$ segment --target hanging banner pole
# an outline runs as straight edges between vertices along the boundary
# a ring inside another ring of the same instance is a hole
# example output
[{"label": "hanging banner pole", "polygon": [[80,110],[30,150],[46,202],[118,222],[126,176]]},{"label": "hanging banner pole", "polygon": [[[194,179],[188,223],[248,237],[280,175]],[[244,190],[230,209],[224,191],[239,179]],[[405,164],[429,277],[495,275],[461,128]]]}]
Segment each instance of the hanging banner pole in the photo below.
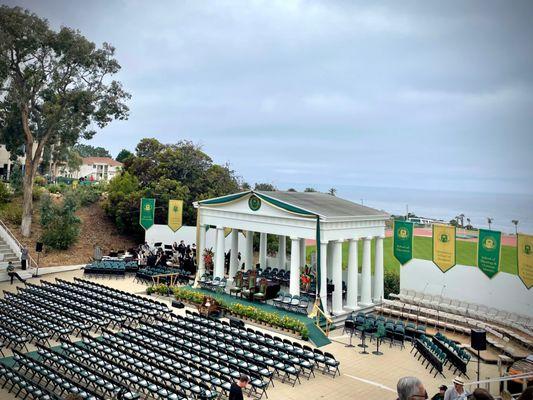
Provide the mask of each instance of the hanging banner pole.
[{"label": "hanging banner pole", "polygon": [[479,229],[478,240],[477,262],[478,268],[490,278],[492,279],[499,271],[501,247],[501,232],[483,229]]},{"label": "hanging banner pole", "polygon": [[405,221],[395,220],[393,227],[393,252],[396,259],[403,265],[409,261],[413,258],[413,223]]},{"label": "hanging banner pole", "polygon": [[533,235],[517,234],[517,256],[518,274],[523,283],[529,290],[533,285]]},{"label": "hanging banner pole", "polygon": [[181,228],[182,224],[183,206],[183,200],[169,200],[168,209],[168,225],[174,233]]},{"label": "hanging banner pole", "polygon": [[140,211],[139,222],[142,227],[147,230],[154,224],[155,212],[155,199],[151,198],[141,198],[140,207]]},{"label": "hanging banner pole", "polygon": [[432,258],[433,262],[442,272],[446,272],[456,265],[456,229],[454,226],[437,224],[432,224]]}]

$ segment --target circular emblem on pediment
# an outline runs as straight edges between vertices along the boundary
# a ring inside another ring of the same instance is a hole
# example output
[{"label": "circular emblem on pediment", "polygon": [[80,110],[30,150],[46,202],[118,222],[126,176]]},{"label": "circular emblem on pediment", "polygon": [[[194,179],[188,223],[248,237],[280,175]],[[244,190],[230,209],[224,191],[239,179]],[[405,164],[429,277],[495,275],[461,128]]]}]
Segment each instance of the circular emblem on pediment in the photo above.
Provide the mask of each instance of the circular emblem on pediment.
[{"label": "circular emblem on pediment", "polygon": [[257,211],[260,209],[261,205],[261,201],[257,196],[253,195],[249,198],[248,202],[249,208],[253,211]]}]

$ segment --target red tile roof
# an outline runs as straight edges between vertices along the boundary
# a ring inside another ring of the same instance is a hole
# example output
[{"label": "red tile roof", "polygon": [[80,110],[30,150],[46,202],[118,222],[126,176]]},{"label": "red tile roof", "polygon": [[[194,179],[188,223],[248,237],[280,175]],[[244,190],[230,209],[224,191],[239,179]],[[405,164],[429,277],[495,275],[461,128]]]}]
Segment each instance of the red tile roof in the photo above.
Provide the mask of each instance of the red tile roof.
[{"label": "red tile roof", "polygon": [[107,157],[86,157],[81,160],[83,160],[83,164],[87,165],[98,164],[106,164],[110,166],[117,166],[121,167],[123,164],[111,158]]}]

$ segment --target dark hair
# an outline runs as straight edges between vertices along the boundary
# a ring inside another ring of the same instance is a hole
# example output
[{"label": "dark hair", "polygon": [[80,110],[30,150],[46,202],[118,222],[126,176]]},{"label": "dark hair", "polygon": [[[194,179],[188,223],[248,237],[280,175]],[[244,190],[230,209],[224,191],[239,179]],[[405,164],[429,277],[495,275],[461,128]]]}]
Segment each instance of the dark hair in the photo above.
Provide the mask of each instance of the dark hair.
[{"label": "dark hair", "polygon": [[472,394],[472,398],[478,400],[494,400],[494,398],[487,390],[480,388],[476,388]]},{"label": "dark hair", "polygon": [[239,381],[242,382],[247,382],[245,383],[249,382],[249,377],[245,374],[241,374],[239,378]]},{"label": "dark hair", "polygon": [[530,386],[526,388],[519,397],[518,400],[532,400],[533,398],[533,386]]}]

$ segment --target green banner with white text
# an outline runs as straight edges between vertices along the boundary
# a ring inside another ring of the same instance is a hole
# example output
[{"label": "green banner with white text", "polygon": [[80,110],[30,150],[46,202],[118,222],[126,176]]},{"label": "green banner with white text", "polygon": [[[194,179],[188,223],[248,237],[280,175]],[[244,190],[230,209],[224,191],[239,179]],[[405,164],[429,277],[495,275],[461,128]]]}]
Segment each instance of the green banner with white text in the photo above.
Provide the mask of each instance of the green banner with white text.
[{"label": "green banner with white text", "polygon": [[400,221],[394,220],[393,237],[393,250],[395,258],[403,265],[409,261],[413,258],[413,223],[404,221]]},{"label": "green banner with white text", "polygon": [[146,230],[150,228],[154,224],[155,210],[155,199],[151,198],[142,198],[140,206],[140,213],[139,222],[142,227]]},{"label": "green banner with white text", "polygon": [[501,232],[483,229],[479,229],[478,243],[477,262],[478,268],[490,278],[493,278],[499,271],[501,247]]}]

